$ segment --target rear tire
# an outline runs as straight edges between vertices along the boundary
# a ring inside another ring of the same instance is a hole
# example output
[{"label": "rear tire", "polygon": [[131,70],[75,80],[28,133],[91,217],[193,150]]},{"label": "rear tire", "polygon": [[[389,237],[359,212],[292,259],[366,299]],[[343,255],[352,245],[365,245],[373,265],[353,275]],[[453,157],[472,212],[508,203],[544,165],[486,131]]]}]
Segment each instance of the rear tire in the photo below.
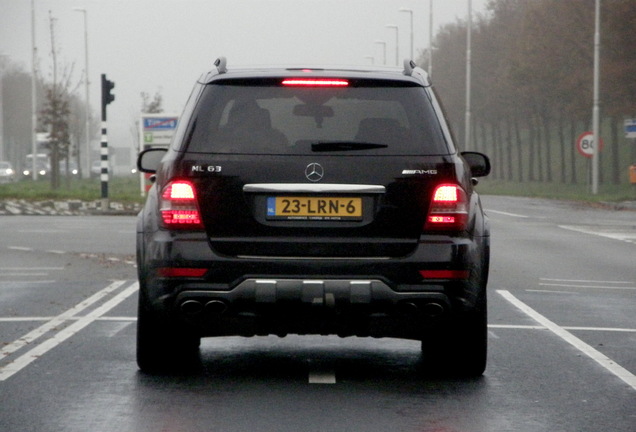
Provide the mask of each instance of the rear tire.
[{"label": "rear tire", "polygon": [[438,329],[433,337],[422,341],[423,364],[427,373],[450,375],[473,378],[480,377],[486,369],[487,357],[487,312],[484,304],[484,308],[479,310],[460,314],[450,326],[445,331]]},{"label": "rear tire", "polygon": [[189,335],[173,324],[165,322],[144,304],[141,293],[138,308],[137,331],[137,348],[136,355],[137,363],[141,371],[154,374],[158,373],[185,372],[191,370],[199,365],[199,353],[200,337]]},{"label": "rear tire", "polygon": [[461,319],[456,329],[457,333],[457,343],[451,350],[456,359],[455,366],[458,375],[469,377],[477,377],[482,375],[486,369],[487,357],[487,314],[485,308],[483,311],[471,312]]}]

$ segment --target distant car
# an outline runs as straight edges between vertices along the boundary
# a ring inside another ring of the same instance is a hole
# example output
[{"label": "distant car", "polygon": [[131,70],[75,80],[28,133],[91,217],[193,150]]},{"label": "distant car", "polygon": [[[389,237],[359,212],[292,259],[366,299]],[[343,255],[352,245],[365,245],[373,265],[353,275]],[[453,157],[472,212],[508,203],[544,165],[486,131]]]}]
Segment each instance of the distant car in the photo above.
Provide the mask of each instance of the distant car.
[{"label": "distant car", "polygon": [[50,174],[50,169],[49,156],[43,153],[35,154],[35,161],[32,154],[26,155],[24,162],[24,167],[22,173],[24,178],[28,178],[32,177],[34,167],[38,177],[44,177]]},{"label": "distant car", "polygon": [[15,172],[10,162],[2,161],[0,161],[0,183],[6,183],[15,181]]},{"label": "distant car", "polygon": [[170,149],[149,149],[140,154],[138,165],[143,172],[155,174],[155,182],[138,217],[136,249],[140,287],[137,328],[137,361],[141,370],[156,372],[198,352],[201,336],[305,334],[386,337],[419,340],[428,368],[466,376],[481,376],[487,363],[487,286],[491,229],[473,185],[490,171],[489,158],[478,152],[459,153],[426,72],[407,61],[403,69],[293,68],[230,70],[220,58],[216,69],[203,76],[195,86]]},{"label": "distant car", "polygon": [[[35,168],[36,172],[39,177],[44,177],[50,175],[50,168],[48,164],[36,161]],[[32,176],[32,172],[33,168],[32,165],[29,165],[24,168],[22,173],[24,178],[29,178]]]},{"label": "distant car", "polygon": [[73,176],[79,176],[79,171],[78,164],[74,161],[70,160],[72,161],[68,161],[68,174],[67,171],[67,161],[60,161],[59,166],[59,173],[64,176],[68,175]]}]

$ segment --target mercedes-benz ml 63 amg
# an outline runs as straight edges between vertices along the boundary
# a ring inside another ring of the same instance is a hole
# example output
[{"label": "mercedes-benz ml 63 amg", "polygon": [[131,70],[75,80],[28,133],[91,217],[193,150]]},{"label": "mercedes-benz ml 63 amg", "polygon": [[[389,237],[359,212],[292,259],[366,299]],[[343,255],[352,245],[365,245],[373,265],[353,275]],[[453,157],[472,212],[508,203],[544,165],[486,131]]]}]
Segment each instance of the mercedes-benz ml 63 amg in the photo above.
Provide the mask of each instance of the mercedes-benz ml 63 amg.
[{"label": "mercedes-benz ml 63 amg", "polygon": [[424,71],[406,60],[403,69],[370,70],[305,68],[227,69],[225,58],[219,58],[213,70],[199,78],[182,114],[172,144],[166,149],[147,149],[139,155],[139,169],[154,174],[154,182],[137,222],[137,256],[140,287],[136,360],[143,371],[159,371],[197,353],[201,337],[304,334],[403,338],[422,341],[423,364],[468,376],[482,375],[486,364],[487,336],[486,288],[489,264],[489,225],[474,187],[477,177],[489,174],[489,158],[477,152],[458,152],[435,94]]}]

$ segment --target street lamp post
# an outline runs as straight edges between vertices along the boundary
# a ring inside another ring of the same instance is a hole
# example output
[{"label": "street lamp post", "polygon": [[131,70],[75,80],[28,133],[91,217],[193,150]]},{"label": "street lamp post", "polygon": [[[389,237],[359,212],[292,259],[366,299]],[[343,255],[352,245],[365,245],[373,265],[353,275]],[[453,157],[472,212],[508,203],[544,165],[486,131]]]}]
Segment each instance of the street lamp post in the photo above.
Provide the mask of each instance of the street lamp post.
[{"label": "street lamp post", "polygon": [[599,177],[599,163],[600,141],[599,133],[600,125],[599,95],[600,83],[600,0],[596,0],[595,5],[595,21],[594,44],[594,67],[593,90],[593,145],[592,168],[592,194],[596,195],[598,193]]},{"label": "street lamp post", "polygon": [[428,48],[429,54],[429,58],[428,71],[429,77],[432,77],[432,71],[433,53],[432,49],[433,31],[433,0],[429,0],[429,44]]},{"label": "street lamp post", "polygon": [[72,10],[83,13],[84,19],[84,28],[85,50],[85,96],[86,102],[85,125],[85,138],[86,142],[85,147],[85,176],[90,176],[90,114],[91,110],[90,106],[89,89],[90,82],[89,81],[89,68],[88,45],[87,18],[87,9],[75,8]]},{"label": "street lamp post", "polygon": [[31,0],[31,19],[32,57],[31,93],[32,115],[32,137],[31,135],[32,143],[32,179],[35,181],[38,175],[36,162],[37,144],[37,104],[36,87],[37,89],[36,80],[37,56],[35,32],[35,0]]},{"label": "street lamp post", "polygon": [[414,36],[413,15],[413,10],[405,8],[400,8],[399,11],[401,12],[405,12],[410,14],[410,59],[415,61],[414,56]]},{"label": "street lamp post", "polygon": [[468,12],[467,35],[466,65],[466,101],[465,124],[465,150],[471,150],[471,43],[472,21],[472,4],[471,0],[468,0]]},{"label": "street lamp post", "polygon": [[395,55],[396,66],[399,66],[399,29],[397,25],[389,24],[384,27],[396,29],[395,30],[396,36],[396,57]]},{"label": "street lamp post", "polygon": [[0,52],[0,160],[4,160],[5,158],[4,134],[3,110],[4,106],[3,99],[3,89],[4,67],[4,58],[8,56]]},{"label": "street lamp post", "polygon": [[376,44],[381,44],[383,47],[383,65],[386,65],[386,42],[384,41],[375,41]]}]

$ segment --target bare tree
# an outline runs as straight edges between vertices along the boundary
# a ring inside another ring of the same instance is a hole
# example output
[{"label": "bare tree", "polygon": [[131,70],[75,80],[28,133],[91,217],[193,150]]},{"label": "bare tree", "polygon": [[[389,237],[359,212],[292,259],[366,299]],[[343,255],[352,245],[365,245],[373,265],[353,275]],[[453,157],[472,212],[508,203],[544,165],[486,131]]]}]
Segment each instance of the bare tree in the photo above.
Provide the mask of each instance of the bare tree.
[{"label": "bare tree", "polygon": [[163,97],[158,90],[151,101],[150,96],[147,92],[141,92],[142,103],[141,110],[142,113],[162,113],[163,111],[162,102],[163,104]]},{"label": "bare tree", "polygon": [[49,134],[49,139],[46,145],[49,151],[51,170],[51,189],[57,189],[60,185],[60,161],[66,161],[66,172],[69,173],[70,143],[69,125],[70,121],[71,79],[73,67],[65,67],[61,73],[58,72],[58,66],[57,51],[55,43],[54,18],[50,15],[52,82],[45,84],[45,98],[40,119],[41,124]]}]

